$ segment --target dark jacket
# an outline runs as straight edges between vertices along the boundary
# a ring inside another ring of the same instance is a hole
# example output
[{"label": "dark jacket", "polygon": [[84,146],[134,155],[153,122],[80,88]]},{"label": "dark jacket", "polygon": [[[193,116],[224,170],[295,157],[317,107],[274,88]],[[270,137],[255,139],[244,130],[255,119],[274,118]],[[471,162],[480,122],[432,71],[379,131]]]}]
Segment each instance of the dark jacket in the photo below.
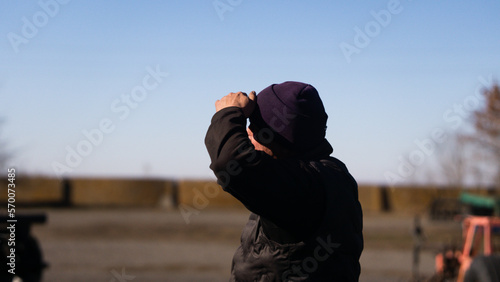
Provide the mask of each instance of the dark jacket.
[{"label": "dark jacket", "polygon": [[363,248],[362,227],[362,213],[358,198],[357,185],[343,163],[330,156],[332,149],[326,140],[312,152],[294,159],[275,159],[253,147],[246,132],[246,120],[240,108],[230,107],[220,111],[213,116],[205,141],[212,162],[210,166],[224,190],[242,202],[252,213],[242,234],[241,243],[233,259],[231,281],[358,281],[360,272],[359,258]]}]

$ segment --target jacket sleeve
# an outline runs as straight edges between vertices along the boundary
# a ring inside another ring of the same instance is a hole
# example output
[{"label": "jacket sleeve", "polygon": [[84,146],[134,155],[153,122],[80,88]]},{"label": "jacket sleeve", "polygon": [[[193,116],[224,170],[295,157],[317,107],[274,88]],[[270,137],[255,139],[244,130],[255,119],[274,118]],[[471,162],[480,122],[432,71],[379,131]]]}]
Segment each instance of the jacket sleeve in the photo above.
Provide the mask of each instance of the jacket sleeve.
[{"label": "jacket sleeve", "polygon": [[246,131],[246,120],[240,108],[230,107],[217,112],[213,117],[205,139],[205,143],[211,159],[210,168],[214,171],[218,182],[226,192],[231,194],[240,201],[251,211],[270,220],[277,225],[291,231],[312,228],[321,217],[324,198],[324,193],[314,170],[299,160],[275,159],[263,152],[255,150]]}]

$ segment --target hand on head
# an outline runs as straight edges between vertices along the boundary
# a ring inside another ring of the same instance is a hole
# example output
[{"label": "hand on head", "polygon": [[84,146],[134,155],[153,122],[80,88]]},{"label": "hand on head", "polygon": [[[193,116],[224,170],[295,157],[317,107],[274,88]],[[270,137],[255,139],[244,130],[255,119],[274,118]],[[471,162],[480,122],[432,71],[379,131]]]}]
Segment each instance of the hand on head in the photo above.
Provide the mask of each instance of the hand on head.
[{"label": "hand on head", "polygon": [[215,102],[216,112],[228,107],[238,107],[242,109],[244,114],[247,119],[251,115],[255,108],[256,100],[256,92],[252,91],[249,95],[241,91],[236,93],[231,93],[223,97]]}]

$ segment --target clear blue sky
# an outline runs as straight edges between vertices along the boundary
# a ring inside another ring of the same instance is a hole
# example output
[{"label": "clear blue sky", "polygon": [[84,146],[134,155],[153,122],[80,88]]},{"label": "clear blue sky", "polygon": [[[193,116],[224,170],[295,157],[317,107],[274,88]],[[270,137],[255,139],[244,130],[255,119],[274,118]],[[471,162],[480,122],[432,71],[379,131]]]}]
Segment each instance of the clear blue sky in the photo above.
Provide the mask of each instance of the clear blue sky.
[{"label": "clear blue sky", "polygon": [[[458,114],[454,112],[454,105],[462,105],[482,84],[482,78],[500,80],[500,1],[298,1],[205,0],[201,1],[68,1],[43,0],[39,1],[0,1],[0,115],[6,119],[2,133],[14,158],[9,162],[21,173],[55,175],[54,163],[69,168],[68,176],[105,176],[197,178],[213,178],[203,140],[214,110],[214,101],[230,92],[260,90],[273,83],[294,80],[310,83],[318,89],[329,114],[327,137],[334,147],[334,155],[343,160],[360,183],[385,183],[387,172],[398,173],[401,160],[419,148],[414,141],[428,139],[436,129],[451,130],[457,127]],[[93,132],[101,126],[105,132],[86,137],[84,131]],[[426,152],[425,159],[432,158],[435,152]],[[125,100],[133,93],[136,100]]]}]

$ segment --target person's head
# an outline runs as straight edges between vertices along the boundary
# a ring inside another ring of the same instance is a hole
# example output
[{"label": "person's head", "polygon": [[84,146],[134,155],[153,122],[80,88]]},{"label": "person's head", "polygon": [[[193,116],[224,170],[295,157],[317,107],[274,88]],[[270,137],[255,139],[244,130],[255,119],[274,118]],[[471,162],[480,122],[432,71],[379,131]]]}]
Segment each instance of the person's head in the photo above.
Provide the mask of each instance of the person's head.
[{"label": "person's head", "polygon": [[261,150],[275,157],[290,157],[307,153],[325,141],[327,116],[322,102],[316,89],[311,85],[299,82],[290,81],[279,84],[274,84],[264,89],[257,95],[256,108],[250,117],[249,136],[257,150]]}]

